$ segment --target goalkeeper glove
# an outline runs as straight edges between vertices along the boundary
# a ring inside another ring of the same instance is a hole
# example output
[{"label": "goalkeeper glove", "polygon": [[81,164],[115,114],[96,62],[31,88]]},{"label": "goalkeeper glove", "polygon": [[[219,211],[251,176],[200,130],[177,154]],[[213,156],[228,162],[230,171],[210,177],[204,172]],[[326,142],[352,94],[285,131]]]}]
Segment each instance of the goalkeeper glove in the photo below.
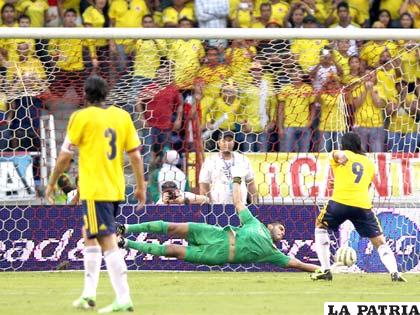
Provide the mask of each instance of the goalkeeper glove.
[{"label": "goalkeeper glove", "polygon": [[124,235],[126,231],[126,229],[125,225],[121,224],[117,222],[116,223],[116,232],[117,236]]},{"label": "goalkeeper glove", "polygon": [[117,243],[118,247],[122,249],[127,248],[127,241],[124,237],[120,236],[118,236],[117,241]]}]

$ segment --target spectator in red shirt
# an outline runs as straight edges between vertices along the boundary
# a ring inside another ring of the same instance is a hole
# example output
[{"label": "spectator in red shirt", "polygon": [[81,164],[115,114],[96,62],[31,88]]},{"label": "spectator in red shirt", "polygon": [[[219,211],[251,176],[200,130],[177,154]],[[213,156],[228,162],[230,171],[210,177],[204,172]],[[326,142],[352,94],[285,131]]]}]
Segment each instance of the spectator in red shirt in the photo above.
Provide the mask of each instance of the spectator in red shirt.
[{"label": "spectator in red shirt", "polygon": [[171,150],[176,143],[180,141],[179,132],[181,128],[182,122],[183,103],[181,94],[178,88],[174,83],[172,70],[168,65],[163,65],[157,71],[157,76],[153,83],[150,84],[140,91],[137,102],[137,110],[140,114],[140,118],[144,137],[143,152],[145,167],[145,173],[148,172],[150,163],[154,160],[158,152],[162,151],[167,144]]},{"label": "spectator in red shirt", "polygon": [[46,26],[49,27],[57,27],[61,26],[60,16],[58,8],[58,1],[56,0],[48,0],[48,5],[49,7],[47,12],[48,20],[46,20]]}]

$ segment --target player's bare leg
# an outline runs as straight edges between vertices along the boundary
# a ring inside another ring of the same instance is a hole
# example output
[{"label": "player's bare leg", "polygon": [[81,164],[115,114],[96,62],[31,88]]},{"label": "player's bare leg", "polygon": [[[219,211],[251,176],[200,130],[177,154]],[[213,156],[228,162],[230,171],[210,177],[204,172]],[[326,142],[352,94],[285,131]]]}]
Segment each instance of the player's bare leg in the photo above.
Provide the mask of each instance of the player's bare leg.
[{"label": "player's bare leg", "polygon": [[406,279],[401,276],[398,271],[396,259],[394,254],[389,246],[386,242],[385,238],[383,234],[369,239],[377,250],[379,254],[381,260],[391,275],[391,280],[395,282],[406,282]]},{"label": "player's bare leg", "polygon": [[84,288],[81,297],[74,301],[73,304],[74,307],[82,309],[89,309],[95,307],[96,303],[96,292],[99,279],[101,263],[102,259],[102,250],[97,240],[95,239],[88,239],[86,236],[86,231],[83,227],[82,233],[84,240]]},{"label": "player's bare leg", "polygon": [[317,220],[316,222],[315,235],[315,244],[317,255],[321,265],[321,269],[317,269],[311,276],[311,280],[332,280],[332,274],[330,270],[330,240],[327,227]]},{"label": "player's bare leg", "polygon": [[105,262],[112,285],[116,295],[116,301],[112,304],[99,310],[98,313],[107,313],[121,311],[133,311],[133,305],[131,300],[127,278],[127,267],[123,255],[117,245],[117,239],[115,234],[111,234],[98,237],[99,243],[103,249]]}]

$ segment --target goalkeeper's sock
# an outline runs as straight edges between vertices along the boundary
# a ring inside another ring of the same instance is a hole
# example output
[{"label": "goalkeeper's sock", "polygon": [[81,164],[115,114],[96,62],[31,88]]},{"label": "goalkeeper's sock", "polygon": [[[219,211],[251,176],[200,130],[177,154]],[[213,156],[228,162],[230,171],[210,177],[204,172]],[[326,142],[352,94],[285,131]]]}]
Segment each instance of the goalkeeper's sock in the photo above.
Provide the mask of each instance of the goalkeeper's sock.
[{"label": "goalkeeper's sock", "polygon": [[397,263],[394,254],[388,244],[382,244],[377,249],[381,260],[384,265],[389,272],[390,273],[397,273],[398,271]]},{"label": "goalkeeper's sock", "polygon": [[117,302],[121,304],[131,303],[129,288],[127,278],[127,268],[122,252],[117,248],[104,252],[104,256],[111,283],[116,294]]},{"label": "goalkeeper's sock", "polygon": [[169,223],[164,221],[159,220],[161,221],[153,221],[130,225],[126,225],[126,233],[137,233],[146,232],[155,233],[166,234],[168,233],[168,229]]},{"label": "goalkeeper's sock", "polygon": [[102,257],[102,251],[100,246],[86,246],[84,249],[84,287],[83,291],[82,296],[92,298],[96,297],[96,292],[99,279]]},{"label": "goalkeeper's sock", "polygon": [[329,270],[330,268],[330,240],[328,232],[326,229],[319,228],[315,228],[315,246],[318,258],[320,262],[322,271]]},{"label": "goalkeeper's sock", "polygon": [[135,249],[141,252],[151,254],[157,256],[166,256],[167,252],[167,246],[153,243],[141,242],[137,242],[129,240],[127,240],[127,247],[130,248]]}]

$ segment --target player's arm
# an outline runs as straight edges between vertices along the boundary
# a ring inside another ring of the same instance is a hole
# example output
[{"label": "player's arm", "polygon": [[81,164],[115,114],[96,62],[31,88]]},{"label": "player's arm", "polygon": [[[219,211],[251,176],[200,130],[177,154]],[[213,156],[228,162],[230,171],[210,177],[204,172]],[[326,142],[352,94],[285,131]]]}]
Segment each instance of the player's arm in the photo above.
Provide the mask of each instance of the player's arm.
[{"label": "player's arm", "polygon": [[242,200],[241,181],[242,179],[240,174],[241,172],[240,168],[236,166],[232,166],[231,172],[233,179],[233,202],[236,211],[239,217],[240,222],[242,225],[251,224],[255,224],[258,220],[245,205]]},{"label": "player's arm", "polygon": [[285,268],[293,268],[302,271],[310,272],[314,272],[321,267],[318,266],[313,264],[305,263],[295,258],[291,258],[287,264]]},{"label": "player's arm", "polygon": [[241,184],[242,178],[242,171],[239,166],[234,166],[231,168],[231,172],[233,180],[233,193],[232,200],[233,198],[233,203],[238,214],[245,210],[248,210],[245,204],[243,203],[242,198]]},{"label": "player's arm", "polygon": [[56,186],[57,181],[61,174],[63,174],[70,162],[73,157],[74,153],[72,149],[72,146],[67,137],[66,137],[63,144],[55,166],[47,186],[45,194],[46,198],[50,204],[54,204],[54,200],[53,196]]},{"label": "player's arm", "polygon": [[263,261],[280,267],[283,268],[293,268],[302,271],[311,272],[315,272],[319,267],[319,266],[312,264],[302,262],[296,258],[285,255],[285,254],[278,250],[276,250],[276,252],[269,256],[265,259]]}]

